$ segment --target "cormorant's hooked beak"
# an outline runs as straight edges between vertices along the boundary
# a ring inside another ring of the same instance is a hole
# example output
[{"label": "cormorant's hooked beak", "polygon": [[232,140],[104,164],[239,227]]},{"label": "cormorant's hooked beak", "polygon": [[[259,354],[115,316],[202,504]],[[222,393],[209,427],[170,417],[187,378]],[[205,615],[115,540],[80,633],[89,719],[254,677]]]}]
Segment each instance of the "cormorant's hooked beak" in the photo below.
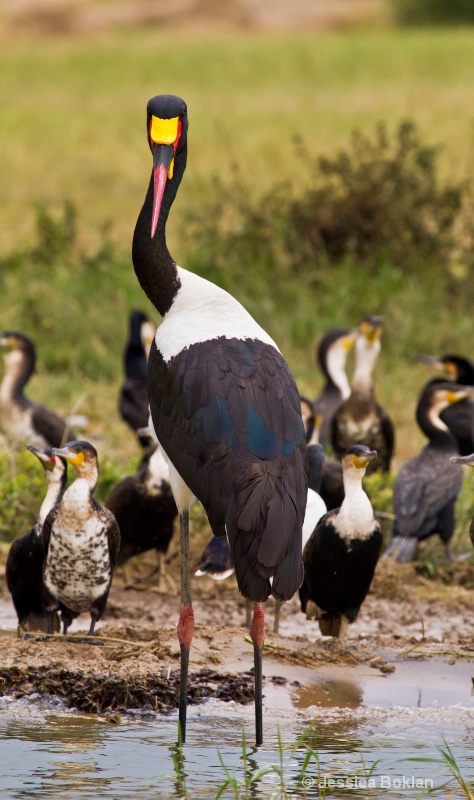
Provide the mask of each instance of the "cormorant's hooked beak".
[{"label": "cormorant's hooked beak", "polygon": [[444,371],[444,364],[439,358],[435,357],[425,354],[419,354],[417,358],[418,361],[439,369]]},{"label": "cormorant's hooked beak", "polygon": [[353,455],[353,463],[355,467],[359,469],[366,468],[368,463],[373,460],[377,458],[377,451],[373,450],[374,451],[368,451],[362,454]]},{"label": "cormorant's hooked beak", "polygon": [[368,342],[372,343],[377,341],[380,339],[383,329],[383,317],[372,315],[365,318],[359,325],[359,332]]},{"label": "cormorant's hooked beak", "polygon": [[31,452],[42,462],[43,466],[47,469],[54,470],[55,458],[51,448],[38,449],[28,443],[27,449]]},{"label": "cormorant's hooked beak", "polygon": [[173,178],[174,158],[181,134],[182,124],[179,117],[164,119],[152,115],[149,124],[149,141],[153,156],[153,167],[154,195],[152,216],[151,237],[154,237],[160,213],[163,196],[167,180]]},{"label": "cormorant's hooked beak", "polygon": [[52,448],[52,454],[61,457],[74,466],[81,466],[84,461],[84,453],[81,451],[77,452],[74,448],[66,446],[61,448]]},{"label": "cormorant's hooked beak", "polygon": [[458,371],[456,365],[449,361],[443,361],[436,357],[431,356],[424,354],[420,354],[418,357],[418,361],[424,363],[449,375],[450,379],[457,381]]}]

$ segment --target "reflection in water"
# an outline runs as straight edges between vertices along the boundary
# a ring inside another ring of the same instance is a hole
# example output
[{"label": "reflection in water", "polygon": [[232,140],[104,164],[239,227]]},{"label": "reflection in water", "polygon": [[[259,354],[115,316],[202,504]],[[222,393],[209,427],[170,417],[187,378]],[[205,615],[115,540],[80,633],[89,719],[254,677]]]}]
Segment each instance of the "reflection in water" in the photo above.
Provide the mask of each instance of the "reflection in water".
[{"label": "reflection in water", "polygon": [[359,684],[353,681],[346,680],[322,679],[314,683],[304,687],[300,687],[294,692],[293,699],[294,706],[297,708],[306,709],[312,706],[317,706],[321,708],[345,708],[354,709],[359,707],[362,703],[363,695],[363,691]]},{"label": "reflection in water", "polygon": [[[253,708],[237,708],[234,704],[210,703],[190,710],[191,721],[189,742],[183,747],[173,744],[176,739],[176,715],[144,720],[123,716],[121,725],[111,726],[95,718],[72,713],[51,713],[44,705],[25,701],[10,703],[0,698],[0,750],[2,757],[0,776],[0,793],[10,800],[47,798],[51,800],[154,800],[190,800],[215,797],[227,778],[220,759],[243,797],[259,800],[277,788],[282,777],[287,789],[301,797],[301,777],[306,762],[306,775],[316,780],[307,798],[318,798],[317,777],[323,775],[369,775],[372,768],[376,776],[405,774],[425,776],[429,767],[422,763],[413,764],[406,761],[412,756],[437,757],[436,743],[442,744],[444,736],[452,744],[459,768],[469,776],[473,734],[473,724],[469,709],[369,709],[361,705],[356,682],[335,686],[332,680],[319,682],[298,696],[301,706],[291,712],[276,708],[267,708],[265,746],[258,749],[242,744],[242,713],[247,731],[253,733]],[[384,791],[384,800],[407,799],[407,792]],[[329,697],[338,702],[345,698],[346,708],[330,707]],[[438,786],[449,773],[437,767]],[[429,796],[444,800],[447,794],[440,791]],[[223,797],[234,796],[231,784]],[[279,749],[278,729],[284,742]]]}]

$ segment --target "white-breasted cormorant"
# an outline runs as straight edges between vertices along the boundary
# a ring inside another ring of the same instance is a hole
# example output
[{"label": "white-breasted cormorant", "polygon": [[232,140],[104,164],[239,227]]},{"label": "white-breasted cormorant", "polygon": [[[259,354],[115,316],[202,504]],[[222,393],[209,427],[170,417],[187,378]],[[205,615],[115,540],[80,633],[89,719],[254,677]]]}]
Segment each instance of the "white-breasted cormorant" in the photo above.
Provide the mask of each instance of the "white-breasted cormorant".
[{"label": "white-breasted cormorant", "polygon": [[326,380],[325,384],[321,392],[315,399],[313,404],[315,414],[320,416],[319,433],[319,441],[325,449],[331,444],[331,429],[333,417],[344,401],[349,398],[351,391],[346,372],[346,363],[348,354],[354,344],[357,334],[357,329],[338,328],[330,329],[322,338],[318,346],[316,354],[317,361]]},{"label": "white-breasted cormorant", "polygon": [[378,453],[377,459],[368,464],[368,474],[378,469],[389,471],[394,447],[395,435],[393,423],[387,413],[376,400],[373,383],[372,374],[381,348],[380,341],[383,324],[381,317],[368,316],[359,326],[355,347],[355,369],[352,377],[350,397],[342,404],[334,416],[332,422],[331,442],[336,455],[341,458],[349,447],[355,444],[362,443]]},{"label": "white-breasted cormorant", "polygon": [[117,564],[122,565],[135,555],[154,549],[159,557],[159,582],[158,589],[163,590],[166,579],[164,559],[173,535],[174,525],[178,512],[169,481],[169,469],[160,445],[152,445],[145,450],[135,474],[127,476],[116,485],[107,499],[105,505],[114,515],[120,530],[120,547]]},{"label": "white-breasted cormorant", "polygon": [[148,355],[156,330],[156,326],[143,312],[135,310],[131,312],[129,322],[129,335],[124,354],[124,362],[125,380],[121,387],[119,399],[119,412],[121,417],[133,431],[142,447],[147,447],[152,443],[150,437],[143,431],[149,424],[148,379]]},{"label": "white-breasted cormorant", "polygon": [[[474,450],[474,403],[471,399],[467,399],[447,407],[440,415],[441,420],[444,421],[457,440],[460,455],[470,455]],[[463,385],[474,386],[474,364],[468,359],[462,356],[452,354],[448,354],[439,359],[431,356],[421,355],[420,360],[445,373],[448,381]],[[443,382],[446,378],[435,378],[434,381]]]},{"label": "white-breasted cormorant", "polygon": [[0,427],[10,442],[21,448],[29,443],[39,449],[51,446],[59,446],[70,437],[71,432],[67,423],[52,411],[40,404],[31,401],[23,392],[24,388],[35,368],[36,356],[34,344],[25,334],[15,331],[2,331],[0,335],[0,348],[4,350],[5,373],[0,386]]},{"label": "white-breasted cormorant", "polygon": [[214,535],[228,537],[241,593],[255,603],[250,633],[254,646],[255,677],[256,741],[262,742],[262,654],[264,638],[264,616],[262,604],[271,593],[277,599],[291,599],[303,579],[301,537],[307,490],[304,462],[305,439],[298,392],[292,374],[274,342],[232,295],[176,265],[166,246],[165,225],[186,166],[188,118],[185,101],[176,96],[162,95],[152,98],[147,105],[147,136],[153,159],[152,177],[134,232],[132,255],[135,271],[145,293],[164,319],[158,330],[149,356],[149,395],[151,416],[157,439],[169,458],[171,483],[180,515],[182,582],[181,610],[178,631],[181,653],[180,717],[181,735],[185,741],[188,662],[194,624],[190,583],[189,544],[189,507],[195,496],[204,505]]},{"label": "white-breasted cormorant", "polygon": [[6,580],[18,618],[19,629],[25,631],[40,630],[47,632],[47,617],[43,610],[43,573],[44,548],[42,532],[44,521],[48,513],[60,499],[65,489],[67,474],[67,466],[64,460],[52,454],[51,448],[38,449],[28,444],[28,449],[37,457],[43,468],[47,481],[47,491],[40,508],[36,522],[30,532],[15,540],[10,547],[6,564]]},{"label": "white-breasted cormorant", "polygon": [[462,484],[462,467],[458,464],[451,464],[448,458],[458,454],[457,444],[453,435],[440,417],[441,412],[450,405],[473,395],[473,390],[456,384],[435,382],[427,385],[422,392],[418,402],[416,413],[417,423],[429,441],[419,454],[405,462],[400,469],[394,483],[393,500],[395,519],[392,534],[392,540],[386,554],[395,557],[398,562],[405,563],[413,559],[419,541],[438,533],[445,545],[447,555],[450,559],[449,544],[454,531],[455,517],[455,503]]},{"label": "white-breasted cormorant", "polygon": [[345,498],[340,508],[330,511],[320,519],[306,545],[303,553],[305,576],[299,592],[302,610],[309,619],[314,617],[318,620],[321,633],[343,639],[348,625],[355,621],[370,587],[382,546],[382,533],[380,524],[375,518],[370,501],[362,486],[362,480],[368,464],[377,457],[376,452],[363,445],[355,445],[347,450],[343,459]]},{"label": "white-breasted cormorant", "polygon": [[98,477],[98,461],[96,449],[87,441],[71,441],[61,448],[53,448],[53,454],[64,459],[75,468],[76,478],[46,517],[43,527],[45,554],[43,577],[43,606],[46,613],[51,616],[62,604],[71,612],[69,620],[63,613],[63,633],[67,632],[71,619],[86,611],[90,612],[91,618],[89,636],[93,635],[96,622],[100,619],[105,609],[120,545],[120,531],[114,516],[108,509],[102,507],[93,497]]}]

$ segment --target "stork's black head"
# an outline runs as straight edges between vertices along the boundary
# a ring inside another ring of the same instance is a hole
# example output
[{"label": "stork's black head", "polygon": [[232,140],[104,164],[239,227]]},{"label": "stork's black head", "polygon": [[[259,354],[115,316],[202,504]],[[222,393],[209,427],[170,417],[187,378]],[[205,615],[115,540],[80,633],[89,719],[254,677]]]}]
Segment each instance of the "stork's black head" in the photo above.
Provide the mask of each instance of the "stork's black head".
[{"label": "stork's black head", "polygon": [[184,148],[186,141],[188,124],[186,103],[180,98],[173,95],[158,95],[149,100],[147,107],[147,130],[148,140],[153,156],[154,184],[154,197],[151,236],[154,236],[160,213],[161,205],[166,184],[173,179],[175,156]]}]

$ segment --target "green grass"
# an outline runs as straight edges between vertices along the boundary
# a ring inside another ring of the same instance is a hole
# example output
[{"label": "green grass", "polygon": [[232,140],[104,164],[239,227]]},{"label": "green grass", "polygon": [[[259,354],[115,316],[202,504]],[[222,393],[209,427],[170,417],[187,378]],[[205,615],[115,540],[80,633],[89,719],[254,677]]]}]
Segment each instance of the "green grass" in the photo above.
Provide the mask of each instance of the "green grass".
[{"label": "green grass", "polygon": [[178,34],[169,30],[133,30],[89,38],[42,39],[2,42],[0,57],[0,121],[2,157],[0,252],[31,235],[34,223],[32,202],[54,206],[67,197],[78,207],[84,240],[93,241],[101,222],[113,220],[113,235],[122,246],[129,246],[151,164],[144,133],[145,106],[149,97],[164,90],[180,94],[188,101],[190,120],[190,156],[188,170],[171,222],[174,249],[180,261],[186,257],[175,234],[181,207],[198,202],[202,186],[210,171],[228,175],[233,158],[252,176],[255,186],[272,184],[277,175],[289,176],[302,167],[295,164],[290,139],[299,132],[317,153],[345,145],[354,126],[370,128],[380,119],[393,126],[403,117],[413,118],[426,139],[444,144],[443,174],[459,178],[473,172],[473,147],[474,64],[472,59],[473,29],[408,31],[376,30],[298,34]]}]

